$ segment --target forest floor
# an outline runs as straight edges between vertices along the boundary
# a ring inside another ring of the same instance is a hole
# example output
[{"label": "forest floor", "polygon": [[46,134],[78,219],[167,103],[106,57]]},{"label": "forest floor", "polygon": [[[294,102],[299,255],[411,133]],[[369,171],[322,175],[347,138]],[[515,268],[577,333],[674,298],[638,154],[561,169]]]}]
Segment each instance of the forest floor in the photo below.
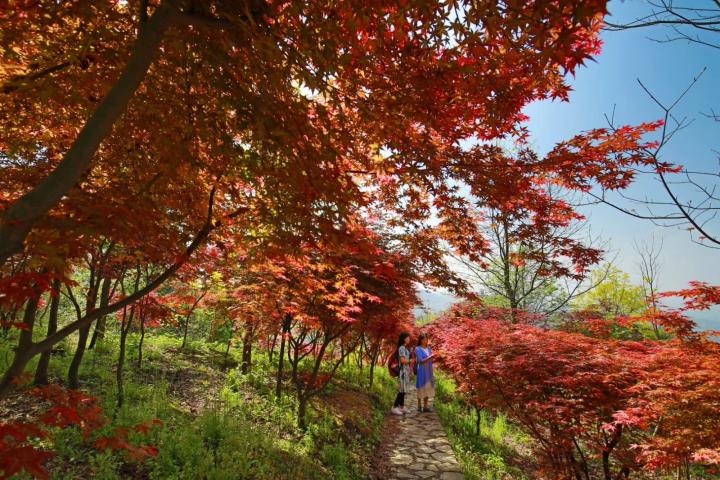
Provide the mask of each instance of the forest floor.
[{"label": "forest floor", "polygon": [[[98,399],[110,423],[106,429],[129,426],[157,418],[164,424],[151,432],[147,441],[158,447],[158,455],[141,463],[112,452],[98,452],[92,448],[92,439],[85,439],[75,427],[54,431],[54,457],[47,466],[52,479],[65,480],[93,478],[99,480],[136,479],[196,479],[229,480],[233,479],[364,480],[370,475],[376,447],[380,442],[384,418],[394,395],[394,381],[383,371],[377,372],[373,388],[368,387],[368,370],[350,362],[339,369],[331,385],[313,401],[308,417],[308,427],[304,430],[297,428],[297,405],[291,383],[285,382],[282,398],[275,398],[275,375],[277,356],[271,361],[265,352],[255,352],[252,370],[243,375],[237,367],[240,351],[233,347],[226,358],[222,345],[196,341],[182,349],[175,337],[157,334],[146,339],[142,366],[137,366],[136,339],[129,340],[125,380],[125,404],[116,409],[115,369],[117,356],[117,339],[112,336],[87,354],[81,370],[82,389]],[[42,413],[44,407],[36,401],[28,401],[27,391],[18,390],[0,403],[0,421],[32,421]],[[51,380],[62,383],[72,356],[72,342],[68,342],[67,354],[54,356],[51,362]],[[0,339],[0,366],[9,359],[13,341]],[[18,476],[12,479],[23,480],[30,477]]]}]

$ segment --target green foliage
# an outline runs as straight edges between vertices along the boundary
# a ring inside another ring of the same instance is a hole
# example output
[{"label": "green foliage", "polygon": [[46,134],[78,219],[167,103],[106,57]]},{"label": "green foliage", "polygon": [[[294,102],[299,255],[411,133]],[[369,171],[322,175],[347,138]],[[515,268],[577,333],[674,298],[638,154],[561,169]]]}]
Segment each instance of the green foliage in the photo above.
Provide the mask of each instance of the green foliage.
[{"label": "green foliage", "polygon": [[578,310],[590,310],[598,313],[607,318],[635,315],[642,313],[647,308],[644,292],[642,286],[633,284],[628,274],[616,267],[605,265],[591,272],[589,283],[598,285],[573,301],[573,307]]},{"label": "green foliage", "polygon": [[118,480],[122,478],[119,474],[120,463],[116,455],[109,451],[93,455],[90,459],[89,464],[93,474],[93,479],[98,480]]},{"label": "green foliage", "polygon": [[429,312],[425,312],[427,313],[423,313],[420,317],[416,318],[415,323],[419,327],[427,325],[432,323],[438,317],[438,313]]},{"label": "green foliage", "polygon": [[156,479],[264,479],[286,478],[313,479],[327,478],[326,473],[308,457],[297,451],[288,451],[279,446],[274,445],[273,437],[235,413],[221,410],[209,410],[191,422],[164,431],[159,443],[160,453],[158,457],[152,464],[151,478]]}]

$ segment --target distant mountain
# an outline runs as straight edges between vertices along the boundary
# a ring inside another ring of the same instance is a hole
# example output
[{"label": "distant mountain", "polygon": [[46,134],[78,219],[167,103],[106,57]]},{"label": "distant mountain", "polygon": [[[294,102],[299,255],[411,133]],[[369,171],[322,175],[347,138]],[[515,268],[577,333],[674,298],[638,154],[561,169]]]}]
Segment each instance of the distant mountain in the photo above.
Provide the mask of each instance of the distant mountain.
[{"label": "distant mountain", "polygon": [[426,313],[440,313],[459,301],[459,299],[453,295],[451,293],[439,290],[432,290],[418,289],[418,295],[423,305],[414,309],[415,317],[419,317]]},{"label": "distant mountain", "polygon": [[[418,289],[418,295],[423,305],[414,309],[415,318],[418,318],[428,313],[439,314],[454,304],[460,301],[460,299],[447,291],[435,290]],[[716,307],[706,311],[694,312],[690,312],[690,317],[697,322],[699,331],[714,330],[720,330],[720,308]]]},{"label": "distant mountain", "polygon": [[711,330],[720,330],[720,308],[716,307],[709,310],[696,312],[689,316],[698,324],[698,330],[702,331]]}]

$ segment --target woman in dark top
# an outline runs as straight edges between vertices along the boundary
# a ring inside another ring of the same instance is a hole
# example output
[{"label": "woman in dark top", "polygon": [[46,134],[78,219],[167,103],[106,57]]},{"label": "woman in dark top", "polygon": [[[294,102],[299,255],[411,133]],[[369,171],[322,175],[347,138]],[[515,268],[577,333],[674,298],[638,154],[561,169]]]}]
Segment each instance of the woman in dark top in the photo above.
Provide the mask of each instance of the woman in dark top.
[{"label": "woman in dark top", "polygon": [[399,336],[397,352],[394,354],[398,355],[399,370],[398,377],[398,392],[391,412],[396,415],[402,415],[406,413],[404,398],[406,393],[412,390],[412,386],[410,364],[410,351],[408,347],[410,341],[410,334],[405,332]]}]

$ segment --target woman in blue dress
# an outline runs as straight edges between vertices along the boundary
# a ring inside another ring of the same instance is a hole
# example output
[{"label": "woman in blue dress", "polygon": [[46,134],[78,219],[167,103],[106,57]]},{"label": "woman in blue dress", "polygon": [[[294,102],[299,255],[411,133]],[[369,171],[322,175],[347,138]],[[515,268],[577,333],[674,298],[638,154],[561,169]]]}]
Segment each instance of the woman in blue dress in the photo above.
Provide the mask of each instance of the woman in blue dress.
[{"label": "woman in blue dress", "polygon": [[434,398],[435,392],[435,383],[432,360],[434,355],[431,349],[428,345],[428,335],[424,333],[419,336],[418,345],[415,350],[415,354],[417,365],[417,373],[416,384],[418,404],[418,412],[431,412],[433,411],[428,404],[430,398]]}]

